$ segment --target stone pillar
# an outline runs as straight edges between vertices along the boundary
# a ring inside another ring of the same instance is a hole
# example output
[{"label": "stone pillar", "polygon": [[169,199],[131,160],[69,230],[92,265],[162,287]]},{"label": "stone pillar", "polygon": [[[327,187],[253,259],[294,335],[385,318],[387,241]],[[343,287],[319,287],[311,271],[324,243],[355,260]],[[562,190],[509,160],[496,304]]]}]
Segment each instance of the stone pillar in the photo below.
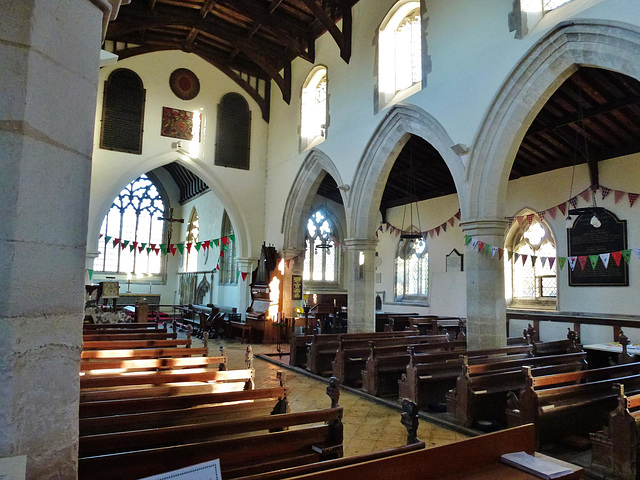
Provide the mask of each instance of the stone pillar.
[{"label": "stone pillar", "polygon": [[283,282],[282,286],[283,290],[283,311],[286,318],[295,318],[295,307],[302,306],[302,301],[293,301],[293,284],[292,279],[293,275],[302,275],[303,271],[303,259],[304,249],[292,248],[284,248],[282,251],[283,257],[285,261],[285,272],[283,276]]},{"label": "stone pillar", "polygon": [[[465,261],[467,288],[467,340],[469,349],[476,349],[497,348],[506,346],[506,311],[504,277],[504,262],[489,255],[468,250]],[[503,220],[478,220],[461,223],[463,233],[493,246],[503,247],[507,222]]]},{"label": "stone pillar", "polygon": [[375,332],[375,252],[378,241],[377,239],[352,239],[343,240],[346,247],[346,264],[348,299],[348,333]]},{"label": "stone pillar", "polygon": [[252,278],[252,273],[259,260],[255,258],[243,257],[238,259],[238,267],[240,272],[247,272],[246,280],[244,282],[240,276],[239,280],[238,312],[244,317],[246,310],[251,303],[251,290],[250,285]]},{"label": "stone pillar", "polygon": [[91,167],[103,10],[110,7],[102,0],[10,0],[0,2],[0,161],[3,170],[0,176],[0,350],[0,457],[27,455],[27,479],[77,479],[79,375],[84,297],[85,258]]}]

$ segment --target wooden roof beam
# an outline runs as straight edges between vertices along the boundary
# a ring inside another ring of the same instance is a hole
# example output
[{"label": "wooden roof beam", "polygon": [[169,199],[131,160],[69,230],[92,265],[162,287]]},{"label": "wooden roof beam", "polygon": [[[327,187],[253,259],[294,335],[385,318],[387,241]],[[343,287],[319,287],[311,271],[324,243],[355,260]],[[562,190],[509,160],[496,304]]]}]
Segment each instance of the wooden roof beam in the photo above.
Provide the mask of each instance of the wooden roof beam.
[{"label": "wooden roof beam", "polygon": [[205,0],[205,2],[200,11],[202,18],[206,18],[207,14],[210,13],[216,3],[217,0]]},{"label": "wooden roof beam", "polygon": [[333,20],[315,0],[301,0],[310,9],[313,14],[323,25],[334,39],[340,50],[340,57],[347,63],[349,63],[351,52],[352,28],[352,22],[351,7],[344,5],[341,6],[343,23],[341,32]]}]

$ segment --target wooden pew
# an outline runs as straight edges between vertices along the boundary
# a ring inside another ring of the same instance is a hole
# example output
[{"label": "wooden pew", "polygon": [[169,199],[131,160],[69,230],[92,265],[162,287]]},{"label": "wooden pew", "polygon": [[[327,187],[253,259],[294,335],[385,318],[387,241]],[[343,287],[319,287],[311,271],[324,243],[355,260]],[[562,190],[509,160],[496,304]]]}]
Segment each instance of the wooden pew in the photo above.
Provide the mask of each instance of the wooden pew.
[{"label": "wooden pew", "polygon": [[[413,348],[413,352],[424,353],[450,352],[456,349],[463,350],[466,346],[466,341],[454,342],[445,341],[449,336],[434,335],[436,336],[423,336],[423,343],[398,342],[394,345],[381,345],[377,342],[369,342],[369,351],[365,364],[365,368],[361,370],[362,385],[366,392],[374,396],[397,395],[398,391],[398,381],[406,370],[406,367],[410,360],[410,354],[407,348]],[[429,341],[433,337],[433,343]]]},{"label": "wooden pew", "polygon": [[608,421],[608,413],[615,408],[617,400],[612,388],[615,383],[623,384],[629,392],[640,390],[640,362],[583,371],[533,377],[529,367],[522,367],[527,379],[526,387],[516,396],[510,397],[507,412],[508,421],[510,426],[527,423],[534,423],[536,427],[536,437],[538,445],[570,435],[587,435],[602,428]]},{"label": "wooden pew", "polygon": [[324,334],[311,336],[311,341],[308,346],[307,359],[307,370],[317,375],[324,375],[329,376],[332,371],[331,363],[334,359],[339,345],[340,338],[351,339],[356,339],[377,340],[387,338],[394,338],[406,336],[414,336],[417,334],[412,331],[404,331],[400,332],[388,332],[341,334]]},{"label": "wooden pew", "polygon": [[617,383],[613,386],[617,399],[617,406],[609,415],[607,428],[590,434],[592,446],[592,461],[590,470],[598,473],[603,477],[621,480],[636,480],[640,475],[638,464],[640,444],[640,394],[626,395],[624,385]]},{"label": "wooden pew", "polygon": [[185,357],[208,356],[208,348],[188,348],[174,347],[172,348],[151,348],[127,349],[83,350],[81,356],[82,361],[107,361],[132,359],[177,358]]},{"label": "wooden pew", "polygon": [[150,330],[151,333],[132,333],[128,332],[108,333],[84,334],[83,339],[84,342],[100,341],[107,341],[114,340],[118,341],[131,340],[173,340],[177,339],[177,333],[161,332],[156,333]]},{"label": "wooden pew", "polygon": [[95,480],[116,478],[124,480],[140,478],[173,470],[214,459],[220,458],[223,478],[230,479],[342,456],[342,421],[343,409],[338,404],[339,390],[334,379],[327,390],[331,397],[331,408],[299,413],[286,413],[233,420],[190,424],[167,427],[84,436],[80,438],[79,479]]},{"label": "wooden pew", "polygon": [[[377,340],[340,338],[338,349],[335,354],[335,358],[332,362],[333,376],[339,378],[342,384],[353,386],[362,386],[362,370],[366,368],[367,359],[371,354],[371,344],[375,346],[380,355],[389,355],[405,351],[409,345],[413,345],[421,351],[453,350],[455,348],[461,348],[465,346],[466,342],[449,342],[448,335],[421,335]],[[423,345],[424,349],[420,350]]]},{"label": "wooden pew", "polygon": [[[331,468],[334,461],[325,462],[319,467],[326,467],[308,474],[296,476],[295,480],[353,480],[357,479],[378,480],[400,479],[405,480],[486,480],[491,479],[534,480],[539,477],[521,471],[500,462],[500,455],[521,450],[534,455],[534,426],[526,425],[441,446],[369,460],[364,459],[349,465],[337,465]],[[583,468],[543,456],[541,457],[573,470],[570,474],[559,478],[565,480],[582,478]],[[272,477],[253,476],[237,480],[272,480]]]},{"label": "wooden pew", "polygon": [[83,350],[112,350],[135,349],[151,348],[155,349],[160,348],[183,347],[190,348],[192,344],[192,340],[190,336],[186,339],[181,339],[161,340],[157,339],[151,340],[106,340],[84,341],[83,346]]},{"label": "wooden pew", "polygon": [[83,332],[87,333],[92,331],[115,330],[127,330],[131,329],[135,330],[142,329],[156,329],[160,328],[157,322],[146,322],[144,323],[122,323],[92,324],[83,324]]},{"label": "wooden pew", "polygon": [[131,360],[89,361],[90,360],[81,361],[81,366],[80,371],[87,375],[93,375],[107,373],[119,373],[141,371],[170,370],[185,368],[205,368],[216,364],[220,370],[227,370],[227,356],[219,356],[213,357],[201,356],[199,357],[167,358],[133,359]]},{"label": "wooden pew", "polygon": [[558,373],[579,371],[586,368],[586,352],[554,355],[521,359],[509,359],[499,360],[489,363],[480,362],[471,365],[467,356],[462,356],[462,371],[456,382],[456,388],[447,394],[447,411],[452,414],[464,427],[472,427],[477,420],[487,420],[496,421],[502,425],[506,424],[505,412],[507,407],[507,397],[509,392],[520,391],[526,385],[526,378],[522,371],[523,366],[530,367],[531,376],[538,376]]},{"label": "wooden pew", "polygon": [[516,345],[497,349],[473,350],[461,350],[439,353],[418,353],[412,348],[408,348],[409,360],[405,372],[398,381],[398,391],[400,399],[407,398],[414,402],[422,409],[432,408],[441,409],[446,399],[447,392],[456,387],[456,382],[462,368],[461,355],[467,355],[471,364],[482,362],[501,361],[506,358],[513,359],[529,358],[531,354],[531,345]]}]

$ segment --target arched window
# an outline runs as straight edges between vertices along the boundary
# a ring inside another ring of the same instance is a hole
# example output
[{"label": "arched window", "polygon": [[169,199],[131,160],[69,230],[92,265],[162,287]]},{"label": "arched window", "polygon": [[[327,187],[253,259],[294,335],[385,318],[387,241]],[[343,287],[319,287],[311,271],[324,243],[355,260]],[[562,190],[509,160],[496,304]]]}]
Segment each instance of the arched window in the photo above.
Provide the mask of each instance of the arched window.
[{"label": "arched window", "polygon": [[142,154],[142,140],[145,99],[145,91],[140,77],[133,71],[126,69],[117,69],[111,73],[105,83],[103,101],[100,143],[100,148],[105,149],[137,154]]},{"label": "arched window", "polygon": [[339,251],[336,247],[335,236],[335,230],[330,219],[329,212],[325,209],[319,209],[311,215],[307,222],[306,231],[306,248],[303,273],[303,279],[314,282],[338,282],[338,261]]},{"label": "arched window", "polygon": [[[530,224],[528,219],[514,224],[507,237],[506,249],[514,253],[510,261],[506,254],[506,272],[505,279],[506,295],[508,300],[511,292],[511,306],[534,304],[542,306],[555,306],[557,295],[557,279],[555,259],[556,255],[555,241],[548,225],[534,216]],[[522,212],[519,217],[523,217]],[[552,257],[552,261],[547,260]]]},{"label": "arched window", "polygon": [[[225,251],[223,248],[223,242],[220,243],[221,252],[225,252],[220,260],[220,275],[219,280],[220,284],[233,284],[237,283],[237,266],[235,242],[229,242]],[[225,210],[223,214],[221,237],[227,237],[234,234],[232,224],[226,210]]]},{"label": "arched window", "polygon": [[393,7],[383,22],[378,33],[378,92],[379,106],[383,108],[404,98],[420,90],[422,79],[422,33],[420,7],[419,2],[411,1],[401,1]]},{"label": "arched window", "polygon": [[[186,243],[188,248],[186,257],[185,272],[196,272],[198,269],[198,252],[194,245],[199,241],[199,221],[197,212],[194,206],[187,226],[186,237]],[[188,244],[192,244],[189,249]]]},{"label": "arched window", "polygon": [[[114,201],[103,221],[101,229],[102,238],[99,244],[99,255],[94,262],[94,271],[114,272],[144,274],[160,274],[162,266],[161,256],[150,250],[150,244],[160,245],[163,241],[165,205],[157,188],[147,175],[143,174],[124,188]],[[113,245],[113,239],[119,239],[120,243]]]},{"label": "arched window", "polygon": [[395,295],[397,301],[426,301],[428,297],[428,252],[426,240],[422,238],[416,239],[401,239],[398,244],[396,255],[396,282]]},{"label": "arched window", "polygon": [[304,150],[312,147],[322,142],[326,138],[327,116],[327,69],[324,67],[315,67],[307,78],[302,89],[301,128],[301,149]]},{"label": "arched window", "polygon": [[250,166],[250,144],[251,122],[251,113],[247,102],[242,95],[235,93],[228,93],[222,98],[218,107],[215,165],[234,168],[249,170]]}]

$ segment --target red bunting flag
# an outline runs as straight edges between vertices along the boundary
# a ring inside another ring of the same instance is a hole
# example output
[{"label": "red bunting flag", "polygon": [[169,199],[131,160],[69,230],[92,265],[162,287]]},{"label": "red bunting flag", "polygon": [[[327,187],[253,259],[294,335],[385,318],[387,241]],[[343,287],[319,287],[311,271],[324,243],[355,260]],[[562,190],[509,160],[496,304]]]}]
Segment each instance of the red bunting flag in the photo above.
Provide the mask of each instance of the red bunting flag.
[{"label": "red bunting flag", "polygon": [[521,226],[525,219],[525,217],[521,216],[517,216],[516,218],[518,222],[519,225]]},{"label": "red bunting flag", "polygon": [[566,214],[566,202],[564,202],[562,203],[557,205],[557,207],[561,212],[563,216],[563,218]]},{"label": "red bunting flag", "polygon": [[577,197],[575,196],[571,198],[570,198],[568,202],[569,202],[574,209],[577,208]]},{"label": "red bunting flag", "polygon": [[609,195],[611,191],[609,188],[605,187],[601,187],[601,191],[602,199],[603,200]]},{"label": "red bunting flag", "polygon": [[116,246],[120,243],[120,239],[118,238],[114,238],[113,240],[113,244],[114,248]]},{"label": "red bunting flag", "polygon": [[223,258],[224,256],[224,252],[222,249],[220,252],[220,258]]},{"label": "red bunting flag", "polygon": [[132,244],[134,248],[137,248],[138,244],[138,242],[136,241],[134,242],[132,243],[134,244]]},{"label": "red bunting flag", "polygon": [[123,251],[125,249],[127,245],[123,242],[121,242],[120,246]]},{"label": "red bunting flag", "polygon": [[528,214],[526,217],[527,221],[529,226],[531,226],[535,215],[533,214]]},{"label": "red bunting flag", "polygon": [[480,241],[477,242],[478,252],[482,252],[484,248],[485,244],[484,242]]},{"label": "red bunting flag", "polygon": [[440,226],[442,228],[443,232],[446,232],[446,226],[447,226],[446,222],[444,223]]},{"label": "red bunting flag", "polygon": [[556,214],[556,207],[553,207],[547,210],[547,211],[551,217],[551,218],[555,220]]},{"label": "red bunting flag", "polygon": [[614,190],[615,204],[616,204],[621,200],[625,193],[625,192]]},{"label": "red bunting flag", "polygon": [[459,209],[456,214],[453,216],[457,219],[460,220],[461,216],[461,212]]},{"label": "red bunting flag", "polygon": [[437,234],[439,237],[440,230],[440,226],[439,226],[435,227],[436,236]]},{"label": "red bunting flag", "polygon": [[428,231],[430,232],[428,232],[431,238],[433,238],[434,232],[434,230],[432,229],[430,230]]},{"label": "red bunting flag", "polygon": [[247,276],[247,272],[241,272],[242,280],[245,281]]},{"label": "red bunting flag", "polygon": [[639,195],[640,194],[634,193],[628,193],[629,202],[630,204],[630,208],[632,208]]},{"label": "red bunting flag", "polygon": [[156,250],[156,244],[150,243],[149,246],[154,250]]},{"label": "red bunting flag", "polygon": [[158,255],[160,252],[160,248],[155,248],[153,249],[156,255]]},{"label": "red bunting flag", "polygon": [[591,193],[590,189],[585,189],[584,191],[579,194],[586,202],[590,202],[591,198]]},{"label": "red bunting flag", "polygon": [[521,255],[522,261],[523,266],[525,264],[528,257],[528,255],[526,254],[523,254]]},{"label": "red bunting flag", "polygon": [[225,244],[225,246],[229,244],[229,238],[225,236],[226,237],[222,237],[221,240],[223,244],[224,246]]},{"label": "red bunting flag", "polygon": [[499,256],[499,260],[503,260],[502,259],[504,253],[504,249],[503,248],[499,248],[498,251]]},{"label": "red bunting flag", "polygon": [[188,242],[190,243],[186,243],[187,252],[189,253],[191,252],[192,242]]},{"label": "red bunting flag", "polygon": [[103,236],[103,234],[99,234],[99,238],[100,240]]},{"label": "red bunting flag", "polygon": [[169,247],[170,251],[173,256],[175,256],[176,250],[177,252],[177,248],[174,244],[170,244]]},{"label": "red bunting flag", "polygon": [[578,256],[578,260],[580,264],[582,270],[584,270],[585,266],[588,259],[588,256]]},{"label": "red bunting flag", "polygon": [[451,226],[453,226],[455,221],[455,218],[453,217],[451,217],[448,221]]},{"label": "red bunting flag", "polygon": [[216,266],[216,270],[220,270],[219,263],[217,263]]},{"label": "red bunting flag", "polygon": [[142,252],[144,249],[144,247],[140,246],[138,246],[138,249],[139,253],[143,253]]},{"label": "red bunting flag", "polygon": [[204,242],[203,241],[202,246],[205,250],[206,251],[210,246],[210,242],[212,241],[208,240]]},{"label": "red bunting flag", "polygon": [[621,251],[616,251],[618,252],[612,252],[611,255],[613,258],[615,262],[616,266],[620,267],[620,260],[621,262],[622,255]]}]

